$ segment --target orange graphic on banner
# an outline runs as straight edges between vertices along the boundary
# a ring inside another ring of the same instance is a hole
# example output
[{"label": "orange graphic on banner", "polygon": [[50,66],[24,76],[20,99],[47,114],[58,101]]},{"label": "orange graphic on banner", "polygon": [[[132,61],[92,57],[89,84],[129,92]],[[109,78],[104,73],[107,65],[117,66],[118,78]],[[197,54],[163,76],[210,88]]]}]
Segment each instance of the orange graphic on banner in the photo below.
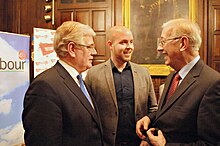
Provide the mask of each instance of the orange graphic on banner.
[{"label": "orange graphic on banner", "polygon": [[44,56],[49,54],[53,52],[54,52],[53,45],[54,44],[49,43],[51,44],[45,43],[40,43],[39,45],[42,53],[43,55]]}]

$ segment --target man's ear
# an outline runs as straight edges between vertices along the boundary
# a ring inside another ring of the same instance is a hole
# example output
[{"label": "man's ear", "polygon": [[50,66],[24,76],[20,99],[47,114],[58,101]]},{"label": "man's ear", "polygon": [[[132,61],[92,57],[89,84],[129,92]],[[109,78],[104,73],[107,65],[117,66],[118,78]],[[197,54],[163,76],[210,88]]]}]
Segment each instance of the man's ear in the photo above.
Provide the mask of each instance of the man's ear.
[{"label": "man's ear", "polygon": [[180,51],[183,51],[187,49],[189,45],[189,38],[186,36],[182,36],[180,46]]},{"label": "man's ear", "polygon": [[107,42],[107,46],[109,46],[109,49],[112,50],[113,45],[112,41],[108,40]]},{"label": "man's ear", "polygon": [[75,44],[73,42],[69,42],[67,46],[67,48],[68,52],[71,57],[75,57],[76,56],[75,53]]},{"label": "man's ear", "polygon": [[107,43],[108,46],[111,47],[112,47],[113,44],[112,41],[108,40]]}]

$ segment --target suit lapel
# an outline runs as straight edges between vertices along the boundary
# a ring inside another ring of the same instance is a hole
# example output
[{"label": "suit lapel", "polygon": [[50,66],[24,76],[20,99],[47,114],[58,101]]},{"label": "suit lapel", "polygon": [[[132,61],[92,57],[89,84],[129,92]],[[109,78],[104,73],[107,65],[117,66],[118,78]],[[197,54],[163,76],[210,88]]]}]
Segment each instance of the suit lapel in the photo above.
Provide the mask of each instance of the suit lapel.
[{"label": "suit lapel", "polygon": [[164,91],[162,95],[162,99],[157,113],[155,121],[158,117],[159,117],[173,105],[181,96],[184,92],[187,92],[187,89],[191,86],[192,86],[196,79],[199,75],[201,71],[203,66],[204,66],[204,62],[201,60],[200,59],[197,63],[190,71],[186,76],[181,83],[177,88],[175,92],[171,97],[170,101],[163,106],[162,106],[165,99],[168,88],[172,81],[172,77],[174,74],[173,72],[172,75],[168,77],[168,86],[165,86]]},{"label": "suit lapel", "polygon": [[[87,110],[92,116],[99,126],[100,126],[100,122],[97,116],[95,111],[92,107],[89,102],[86,98],[85,96],[78,85],[76,83],[69,74],[62,66],[58,61],[56,65],[55,66],[55,67],[60,75],[63,79],[64,84],[66,85],[69,90],[71,90],[71,91],[78,99]],[[90,95],[93,101],[94,102],[93,98],[90,93]],[[95,103],[94,105],[96,110],[97,110]]]},{"label": "suit lapel", "polygon": [[[157,116],[158,117],[171,107],[175,102],[175,101],[179,99],[184,92],[194,83],[196,79],[190,74],[186,76],[186,77],[182,82],[177,88],[173,95],[171,96],[170,100],[166,103],[165,104],[163,107],[160,107],[161,110],[159,112]],[[165,101],[165,96],[164,99]]]},{"label": "suit lapel", "polygon": [[167,78],[165,84],[161,97],[160,102],[158,109],[158,111],[162,111],[161,110],[164,105],[164,103],[166,99],[166,95],[168,91],[170,85],[172,81],[173,75],[174,77],[174,72],[172,72]]},{"label": "suit lapel", "polygon": [[138,85],[140,81],[136,80],[138,79],[137,69],[133,66],[132,62],[130,62],[132,73],[134,85],[134,97],[135,109],[135,113],[137,113],[137,104],[138,100],[137,102],[138,99],[137,99],[139,96],[139,91],[138,93],[139,89],[140,86]]},{"label": "suit lapel", "polygon": [[117,100],[115,88],[114,81],[113,77],[111,64],[110,59],[105,63],[105,76],[108,87],[111,94],[111,96],[113,99],[114,103],[116,107],[116,109],[118,109],[117,102]]}]

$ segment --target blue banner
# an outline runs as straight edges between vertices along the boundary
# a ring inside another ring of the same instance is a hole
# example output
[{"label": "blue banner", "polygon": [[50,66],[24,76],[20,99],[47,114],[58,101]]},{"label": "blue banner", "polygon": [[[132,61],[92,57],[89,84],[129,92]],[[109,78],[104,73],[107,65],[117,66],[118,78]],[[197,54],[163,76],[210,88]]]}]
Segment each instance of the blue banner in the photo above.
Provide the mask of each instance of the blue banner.
[{"label": "blue banner", "polygon": [[24,132],[21,120],[21,118],[23,107],[23,101],[24,95],[29,85],[30,74],[29,73],[29,63],[30,37],[25,35],[20,35],[11,33],[1,32],[0,30],[0,78],[1,76],[0,85],[0,145],[3,146],[16,145],[21,146],[24,142],[24,137],[23,139]]}]

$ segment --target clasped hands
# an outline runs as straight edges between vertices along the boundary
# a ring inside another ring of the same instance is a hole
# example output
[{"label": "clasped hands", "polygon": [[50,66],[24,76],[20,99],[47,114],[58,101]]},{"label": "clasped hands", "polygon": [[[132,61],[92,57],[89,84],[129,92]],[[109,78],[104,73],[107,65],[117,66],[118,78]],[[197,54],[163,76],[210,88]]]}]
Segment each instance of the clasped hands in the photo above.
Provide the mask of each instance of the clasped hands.
[{"label": "clasped hands", "polygon": [[145,116],[136,123],[136,132],[138,136],[142,139],[142,141],[140,145],[141,146],[165,146],[166,142],[166,140],[161,130],[158,130],[158,132],[156,136],[155,134],[155,130],[157,129],[153,128],[148,129],[150,122],[150,118],[147,116]]}]

